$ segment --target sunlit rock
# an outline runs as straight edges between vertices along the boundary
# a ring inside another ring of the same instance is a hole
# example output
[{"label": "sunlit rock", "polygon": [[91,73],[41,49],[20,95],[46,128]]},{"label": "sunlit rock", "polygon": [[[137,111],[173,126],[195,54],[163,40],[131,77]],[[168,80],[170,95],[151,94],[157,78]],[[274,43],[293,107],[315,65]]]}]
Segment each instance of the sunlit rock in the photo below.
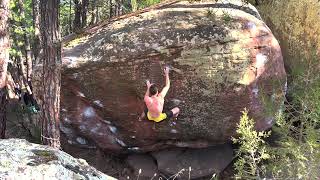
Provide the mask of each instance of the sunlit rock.
[{"label": "sunlit rock", "polygon": [[[241,115],[241,111],[247,108],[250,116],[256,121],[256,130],[266,130],[272,126],[275,114],[282,104],[286,78],[280,47],[270,30],[261,19],[259,14],[253,6],[244,4],[240,1],[222,1],[195,2],[191,3],[183,1],[137,15],[126,17],[102,26],[90,28],[84,36],[82,44],[74,44],[72,41],[65,45],[63,63],[61,105],[67,111],[62,111],[62,120],[72,120],[71,125],[83,136],[94,142],[102,149],[107,151],[128,152],[152,151],[168,147],[177,146],[199,148],[226,142],[236,135],[236,127]],[[170,66],[171,87],[166,98],[165,110],[171,108],[178,104],[182,112],[177,120],[168,120],[158,123],[139,118],[145,107],[143,99],[146,88],[144,80],[148,79],[162,87],[164,83],[163,68],[165,64]]]},{"label": "sunlit rock", "polygon": [[58,180],[73,179],[106,180],[114,180],[116,179],[102,173],[94,168],[88,165],[86,161],[82,159],[77,159],[62,151],[57,150],[47,146],[30,143],[25,140],[21,139],[0,139],[0,179],[54,179]]}]

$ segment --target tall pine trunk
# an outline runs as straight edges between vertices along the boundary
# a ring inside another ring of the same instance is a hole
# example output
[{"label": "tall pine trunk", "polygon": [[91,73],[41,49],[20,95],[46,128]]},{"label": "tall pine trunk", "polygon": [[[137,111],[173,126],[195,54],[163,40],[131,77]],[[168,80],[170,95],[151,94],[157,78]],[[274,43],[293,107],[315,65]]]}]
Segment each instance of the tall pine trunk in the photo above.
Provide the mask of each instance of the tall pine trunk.
[{"label": "tall pine trunk", "polygon": [[6,95],[6,83],[7,65],[9,58],[9,45],[10,47],[9,40],[8,26],[9,6],[9,0],[0,0],[0,138],[5,138],[6,120],[6,106],[7,102]]},{"label": "tall pine trunk", "polygon": [[123,4],[122,0],[117,0],[118,8],[118,12],[117,10],[118,16],[119,16],[123,14],[123,6],[122,8]]},{"label": "tall pine trunk", "polygon": [[82,0],[81,15],[81,27],[84,28],[86,26],[87,22],[87,13],[89,4],[89,0]]},{"label": "tall pine trunk", "polygon": [[38,62],[39,56],[38,58],[41,49],[40,46],[41,42],[40,41],[40,23],[39,0],[32,0],[33,16],[33,21],[34,35],[33,39],[32,48],[34,60],[34,64],[39,64]]},{"label": "tall pine trunk", "polygon": [[96,0],[93,0],[92,2],[92,6],[91,10],[92,12],[91,19],[89,25],[95,24],[96,22],[96,16],[97,10],[96,12],[97,4]]},{"label": "tall pine trunk", "polygon": [[[30,42],[29,36],[26,30],[26,28],[23,28],[24,46],[24,52],[25,60],[22,58],[23,76],[24,81],[24,86],[28,89],[30,90],[28,86],[29,86],[29,82],[31,81],[32,65],[32,55],[31,51]],[[24,4],[24,0],[18,0],[18,5],[20,13],[21,18],[22,16],[21,22],[21,26],[23,27],[27,27],[27,25],[25,17],[25,13],[23,5]],[[26,62],[26,67],[23,63]],[[29,93],[31,93],[30,91]]]},{"label": "tall pine trunk", "polygon": [[40,13],[41,17],[40,26],[40,32],[42,51],[43,51],[41,60],[42,66],[42,71],[40,75],[42,82],[41,80],[40,94],[37,95],[38,102],[40,106],[40,114],[39,114],[42,125],[42,140],[43,144],[49,145],[56,148],[60,148],[60,134],[59,127],[60,105],[61,68],[61,39],[59,29],[59,0],[40,0]]},{"label": "tall pine trunk", "polygon": [[96,5],[96,11],[95,15],[96,13],[95,23],[98,23],[100,21],[99,18],[99,5]]},{"label": "tall pine trunk", "polygon": [[113,10],[113,5],[112,0],[109,0],[109,18],[112,18],[114,13]]},{"label": "tall pine trunk", "polygon": [[82,10],[81,6],[81,2],[78,0],[73,0],[74,4],[74,8],[75,14],[73,24],[73,32],[79,32],[79,31],[81,28],[81,8]]},{"label": "tall pine trunk", "polygon": [[69,34],[73,33],[72,32],[72,0],[69,0],[69,15],[68,19],[69,23]]}]

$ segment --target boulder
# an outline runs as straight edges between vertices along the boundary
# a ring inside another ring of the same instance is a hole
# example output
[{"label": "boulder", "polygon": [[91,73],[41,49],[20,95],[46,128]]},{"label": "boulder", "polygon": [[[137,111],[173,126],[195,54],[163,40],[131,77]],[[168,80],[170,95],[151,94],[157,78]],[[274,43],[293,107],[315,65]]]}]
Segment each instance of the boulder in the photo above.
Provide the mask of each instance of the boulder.
[{"label": "boulder", "polygon": [[215,174],[217,175],[225,169],[229,165],[233,158],[233,150],[231,145],[226,144],[224,145],[219,145],[219,146],[202,149],[177,149],[165,150],[153,153],[153,155],[157,161],[158,169],[161,173],[167,175],[168,177],[177,176],[182,178],[180,179],[195,179],[203,177],[211,176]]},{"label": "boulder", "polygon": [[[182,1],[161,6],[152,10],[120,17],[115,21],[89,29],[79,37],[67,43],[64,49],[63,56],[62,86],[61,90],[62,124],[74,128],[83,137],[95,143],[103,150],[117,152],[140,151],[152,151],[170,147],[186,147],[199,148],[228,142],[231,136],[236,136],[236,127],[241,115],[241,111],[247,108],[250,116],[256,121],[256,129],[260,131],[272,127],[274,117],[283,102],[283,95],[286,85],[286,76],[279,44],[254,7],[249,4],[244,4],[240,1],[200,1],[194,2]],[[139,118],[145,108],[143,97],[146,91],[145,80],[149,79],[160,86],[164,86],[163,65],[170,65],[171,87],[165,99],[165,110],[174,107],[177,101],[182,112],[176,121],[171,119],[158,123]]]},{"label": "boulder", "polygon": [[68,179],[112,180],[116,178],[108,176],[104,174],[92,167],[88,165],[86,161],[82,159],[77,159],[62,151],[55,149],[51,147],[42,145],[34,144],[22,139],[0,139],[0,177],[4,179],[59,179],[63,180]]}]

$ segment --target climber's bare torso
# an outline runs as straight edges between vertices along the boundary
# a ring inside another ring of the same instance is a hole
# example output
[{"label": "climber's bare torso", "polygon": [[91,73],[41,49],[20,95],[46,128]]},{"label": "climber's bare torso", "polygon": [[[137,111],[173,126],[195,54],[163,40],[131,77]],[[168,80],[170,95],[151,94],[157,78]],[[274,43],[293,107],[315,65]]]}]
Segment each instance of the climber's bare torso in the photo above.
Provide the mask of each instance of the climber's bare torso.
[{"label": "climber's bare torso", "polygon": [[157,117],[161,114],[163,110],[164,100],[163,96],[160,94],[156,95],[158,96],[146,97],[145,96],[144,100],[149,111],[152,117]]},{"label": "climber's bare torso", "polygon": [[165,86],[159,94],[157,87],[153,85],[148,81],[147,82],[147,90],[145,94],[144,100],[146,104],[148,112],[144,112],[144,115],[147,115],[147,119],[152,120],[156,122],[159,122],[165,119],[177,116],[179,112],[179,108],[178,107],[174,108],[169,111],[165,112],[163,112],[164,101],[164,97],[165,97],[169,89],[170,85],[169,73],[169,69],[167,66],[164,70],[166,82]]}]

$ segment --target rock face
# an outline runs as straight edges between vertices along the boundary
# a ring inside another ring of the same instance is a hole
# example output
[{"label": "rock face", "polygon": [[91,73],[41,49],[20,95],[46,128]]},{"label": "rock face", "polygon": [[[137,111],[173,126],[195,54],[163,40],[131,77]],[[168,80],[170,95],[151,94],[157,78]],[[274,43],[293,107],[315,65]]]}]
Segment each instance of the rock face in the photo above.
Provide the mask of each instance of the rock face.
[{"label": "rock face", "polygon": [[36,144],[30,143],[25,140],[21,139],[5,139],[0,141],[0,177],[4,179],[60,179],[62,180],[69,179],[112,180],[116,179],[102,173],[94,168],[88,165],[86,161],[82,159],[77,159],[62,151],[57,150],[50,147]]},{"label": "rock face", "polygon": [[[286,84],[286,76],[279,44],[254,7],[236,1],[232,4],[228,3],[204,1],[193,3],[183,1],[161,7],[154,10],[123,18],[100,27],[88,30],[87,34],[68,43],[64,50],[62,81],[62,124],[74,142],[78,135],[96,143],[102,150],[111,150],[116,152],[137,151],[151,151],[172,146],[200,148],[229,141],[231,136],[235,136],[235,130],[243,109],[247,108],[251,117],[256,120],[256,130],[264,130],[272,127],[274,114],[279,110]],[[173,107],[172,100],[180,102],[181,113],[177,121],[167,120],[160,123],[154,123],[145,119],[138,120],[145,107],[143,97],[146,89],[145,80],[149,79],[160,86],[164,86],[163,65],[170,65],[172,70],[170,74],[171,86],[166,99],[165,109]],[[71,129],[75,129],[78,134],[74,135]]]}]

